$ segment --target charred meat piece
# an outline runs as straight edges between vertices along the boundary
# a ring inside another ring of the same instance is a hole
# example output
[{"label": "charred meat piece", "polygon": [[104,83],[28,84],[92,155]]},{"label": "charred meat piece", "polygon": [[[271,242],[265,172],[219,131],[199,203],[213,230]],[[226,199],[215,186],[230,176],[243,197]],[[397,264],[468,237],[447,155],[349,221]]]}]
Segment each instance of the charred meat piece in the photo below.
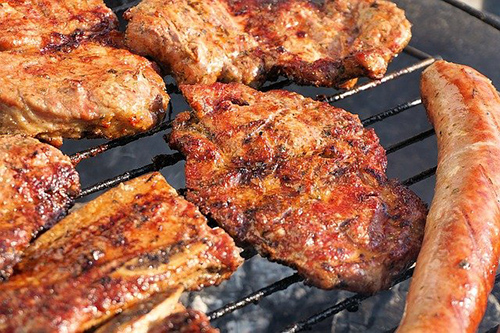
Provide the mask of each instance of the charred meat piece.
[{"label": "charred meat piece", "polygon": [[421,244],[426,213],[426,207],[416,195],[396,182],[386,179],[386,156],[373,129],[364,129],[357,117],[341,109],[286,91],[259,92],[240,84],[216,84],[211,85],[183,86],[182,90],[194,111],[190,113],[181,113],[176,119],[170,139],[171,147],[182,151],[187,156],[186,173],[187,199],[199,206],[203,212],[211,216],[237,240],[254,245],[262,255],[295,268],[313,285],[327,289],[337,287],[353,291],[370,293],[389,286],[392,280],[415,260]]},{"label": "charred meat piece", "polygon": [[71,52],[57,52],[41,55],[37,52],[0,52],[0,134],[10,134],[19,133],[40,138],[56,145],[62,144],[62,138],[100,137],[115,138],[148,130],[163,119],[169,99],[163,80],[157,73],[151,62],[128,51],[88,42],[81,45]]},{"label": "charred meat piece", "polygon": [[385,74],[389,62],[407,45],[411,37],[411,26],[405,17],[404,12],[391,2],[383,0],[327,0],[321,5],[309,0],[272,1],[264,0],[169,0],[145,0],[124,15],[129,21],[126,33],[126,44],[136,53],[152,56],[170,69],[179,84],[213,83],[217,81],[242,83],[257,86],[281,73],[301,84],[335,87],[354,84],[357,77],[364,76],[379,78]]},{"label": "charred meat piece", "polygon": [[23,1],[17,0],[0,0],[0,51],[28,49],[42,50],[50,50],[69,43],[75,43],[87,38],[105,35],[118,26],[117,18],[111,10],[106,6],[102,0],[60,0],[56,1],[50,0],[27,0]]},{"label": "charred meat piece", "polygon": [[0,289],[0,331],[11,331],[22,326],[26,331],[69,332],[80,332],[102,322],[122,310],[128,308],[155,293],[178,287],[191,290],[220,283],[231,275],[242,261],[232,239],[221,229],[210,229],[196,207],[182,198],[170,187],[159,173],[153,173],[122,184],[102,195],[68,216],[34,242],[16,268],[15,273]]},{"label": "charred meat piece", "polygon": [[80,192],[79,177],[70,160],[57,149],[49,145],[41,143],[37,140],[16,135],[9,136],[1,135],[0,140],[0,281],[5,280],[12,272],[12,268],[20,259],[24,251],[34,237],[41,231],[52,226],[57,220],[65,215],[75,196]]}]

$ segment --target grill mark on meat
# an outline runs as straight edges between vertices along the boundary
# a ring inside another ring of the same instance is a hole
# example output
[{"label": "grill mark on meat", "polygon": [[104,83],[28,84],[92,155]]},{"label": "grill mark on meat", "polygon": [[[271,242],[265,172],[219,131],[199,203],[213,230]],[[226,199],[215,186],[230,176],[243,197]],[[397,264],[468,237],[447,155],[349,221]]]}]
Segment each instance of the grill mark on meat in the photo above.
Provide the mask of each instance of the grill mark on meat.
[{"label": "grill mark on meat", "polygon": [[[229,277],[243,261],[231,238],[219,228],[212,229],[207,226],[206,220],[197,210],[195,206],[178,196],[159,173],[152,173],[124,183],[97,198],[73,213],[35,241],[26,252],[23,260],[17,265],[15,274],[0,289],[0,331],[10,331],[19,327],[31,331],[81,332],[104,321],[111,316],[158,292],[180,287],[189,290],[218,284]],[[114,241],[114,237],[127,239],[126,244]]]},{"label": "grill mark on meat", "polygon": [[13,50],[25,50],[32,49],[44,52],[76,47],[83,39],[100,39],[106,36],[118,27],[118,19],[111,10],[107,8],[102,0],[80,1],[67,0],[53,1],[48,0],[28,1],[7,0],[0,4],[0,43],[0,51]]},{"label": "grill mark on meat", "polygon": [[110,139],[138,133],[150,129],[164,118],[168,107],[169,97],[165,90],[165,85],[161,77],[157,73],[151,62],[126,50],[101,45],[94,42],[85,42],[69,53],[64,50],[42,54],[38,51],[28,51],[22,52],[12,51],[0,52],[0,98],[0,134],[22,134],[40,138],[55,145],[62,145],[62,138],[105,137]]},{"label": "grill mark on meat", "polygon": [[300,84],[341,87],[352,87],[360,75],[378,79],[383,76],[391,59],[402,51],[411,37],[410,24],[406,19],[402,10],[398,9],[392,2],[379,0],[326,1],[320,5],[308,0],[276,1],[254,0],[237,1],[221,0],[200,1],[172,0],[166,6],[162,0],[146,0],[125,13],[125,18],[129,21],[125,37],[128,47],[141,54],[152,56],[170,70],[179,84],[208,84],[216,82],[239,82],[253,86],[259,86],[267,79],[274,79],[279,75],[284,75]]},{"label": "grill mark on meat", "polygon": [[[186,175],[187,199],[197,205],[240,242],[253,245],[260,254],[297,269],[309,283],[322,288],[343,288],[354,291],[371,292],[388,287],[393,279],[416,258],[423,235],[426,207],[413,193],[385,176],[386,156],[373,131],[363,129],[359,119],[340,109],[285,91],[259,92],[240,84],[215,84],[209,85],[181,86],[181,90],[194,110],[190,113],[182,113],[175,120],[169,142],[172,148],[181,150],[186,156]],[[229,103],[230,107],[221,110],[218,105],[235,97],[249,102],[245,106]],[[213,155],[222,156],[218,163],[206,162]],[[335,156],[324,157],[326,150],[335,147]]]},{"label": "grill mark on meat", "polygon": [[13,267],[21,258],[22,254],[33,238],[43,231],[51,227],[60,219],[66,215],[68,209],[73,203],[73,199],[80,191],[78,174],[69,159],[58,150],[35,139],[15,135],[9,136],[3,134],[0,138],[0,275],[0,281],[5,280],[12,274]]}]

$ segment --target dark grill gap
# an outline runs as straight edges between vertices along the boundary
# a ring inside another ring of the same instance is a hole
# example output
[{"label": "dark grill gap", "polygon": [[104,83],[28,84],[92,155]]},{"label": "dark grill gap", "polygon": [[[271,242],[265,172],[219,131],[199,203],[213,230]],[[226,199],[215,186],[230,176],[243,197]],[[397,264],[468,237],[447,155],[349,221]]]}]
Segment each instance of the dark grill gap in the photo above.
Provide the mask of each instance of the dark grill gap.
[{"label": "dark grill gap", "polygon": [[[412,46],[407,46],[403,52],[420,61],[412,65],[388,74],[383,79],[371,81],[360,85],[351,90],[328,96],[320,95],[315,98],[318,100],[333,103],[350,97],[426,67],[441,57],[434,57]],[[134,169],[112,178],[83,189],[79,198],[113,187],[121,183],[144,174],[171,166],[184,159],[180,152],[168,155],[164,154],[153,157],[152,162],[140,168]],[[250,304],[256,304],[262,299],[302,281],[302,277],[295,273],[261,289],[241,299],[227,304],[218,309],[208,313],[210,320],[215,320],[244,307]],[[356,311],[361,302],[373,296],[356,294],[306,319],[292,324],[281,332],[286,333],[292,333],[310,329],[316,324],[345,310]],[[171,121],[168,120],[148,132],[115,140],[76,153],[71,156],[72,163],[77,164],[81,161],[98,155],[113,148],[125,145],[145,137],[151,136],[171,128]],[[364,126],[372,125],[416,107],[422,103],[420,97],[401,104],[362,120]],[[437,0],[445,2],[466,12],[500,31],[500,20],[494,16],[475,9],[457,0]],[[428,138],[435,134],[433,129],[429,129],[392,145],[386,148],[388,155]],[[431,177],[435,174],[437,167],[433,166],[401,182],[405,185],[411,186]],[[264,86],[263,91],[282,88],[292,84],[288,79]],[[135,0],[127,3],[113,8],[114,12],[123,12],[141,1]],[[393,286],[409,279],[413,273],[413,267],[405,272],[394,282]],[[252,249],[247,249],[242,254],[245,259],[250,259],[257,253]],[[168,84],[170,94],[178,94],[179,90],[173,84]],[[500,273],[495,277],[495,284],[500,282]],[[487,332],[496,332],[497,326]],[[389,332],[394,332],[396,328],[389,330]],[[164,110],[170,114],[172,110]]]}]

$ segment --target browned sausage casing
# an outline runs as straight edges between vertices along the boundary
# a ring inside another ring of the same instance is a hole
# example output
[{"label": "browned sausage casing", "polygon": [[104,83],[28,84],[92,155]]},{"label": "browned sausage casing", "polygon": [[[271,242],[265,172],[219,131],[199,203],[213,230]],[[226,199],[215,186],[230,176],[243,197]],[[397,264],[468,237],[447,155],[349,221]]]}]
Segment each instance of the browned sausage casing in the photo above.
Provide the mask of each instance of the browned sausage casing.
[{"label": "browned sausage casing", "polygon": [[439,154],[435,194],[427,220],[423,246],[417,261],[416,270],[410,288],[403,320],[397,332],[475,332],[485,311],[488,296],[492,288],[499,258],[500,234],[500,97],[488,78],[469,67],[438,60],[423,73],[421,84],[422,98],[428,114],[437,134]]}]

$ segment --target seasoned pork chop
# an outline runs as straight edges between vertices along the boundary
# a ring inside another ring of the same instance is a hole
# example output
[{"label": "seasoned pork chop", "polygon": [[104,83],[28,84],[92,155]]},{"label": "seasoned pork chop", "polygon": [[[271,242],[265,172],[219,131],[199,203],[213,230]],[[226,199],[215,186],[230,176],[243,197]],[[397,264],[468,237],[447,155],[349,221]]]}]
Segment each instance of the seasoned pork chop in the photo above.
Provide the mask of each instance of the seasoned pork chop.
[{"label": "seasoned pork chop", "polygon": [[421,244],[426,212],[426,207],[416,195],[385,175],[386,156],[373,129],[364,129],[357,117],[341,109],[286,91],[259,92],[240,84],[218,84],[181,87],[194,112],[180,114],[176,119],[170,139],[171,147],[182,151],[186,156],[186,176],[187,198],[212,217],[237,240],[254,245],[259,252],[273,260],[294,267],[313,285],[327,289],[336,287],[359,292],[372,292],[389,287],[392,280],[415,260]]},{"label": "seasoned pork chop", "polygon": [[212,83],[216,81],[239,82],[257,87],[267,79],[282,73],[300,84],[337,87],[361,76],[379,78],[385,74],[389,62],[406,46],[411,37],[410,23],[406,19],[403,11],[390,1],[380,0],[327,0],[320,5],[308,0],[168,0],[143,0],[140,4],[126,13],[125,17],[130,21],[126,33],[126,44],[139,54],[152,56],[170,69],[179,84]]},{"label": "seasoned pork chop", "polygon": [[156,72],[151,62],[128,51],[88,42],[81,45],[71,52],[55,52],[41,55],[37,52],[0,52],[0,134],[19,133],[37,137],[57,145],[62,143],[62,138],[98,137],[115,138],[147,130],[162,120],[169,100],[163,80]]},{"label": "seasoned pork chop", "polygon": [[221,229],[209,229],[206,220],[193,205],[177,195],[158,172],[128,182],[109,191],[68,216],[42,236],[29,248],[22,262],[17,265],[15,273],[0,289],[0,331],[12,331],[20,327],[27,331],[46,332],[81,332],[146,298],[155,293],[176,287],[192,290],[219,283],[230,276],[242,261],[232,239]]},{"label": "seasoned pork chop", "polygon": [[41,143],[37,139],[23,137],[18,135],[0,135],[0,281],[6,279],[12,272],[12,268],[20,259],[24,251],[34,237],[42,230],[50,227],[65,214],[74,197],[80,192],[79,177],[69,158],[52,146]]},{"label": "seasoned pork chop", "polygon": [[111,10],[107,8],[102,0],[22,0],[0,0],[0,51],[25,49],[49,50],[65,44],[77,42],[86,38],[104,35],[118,26],[117,18]]}]

